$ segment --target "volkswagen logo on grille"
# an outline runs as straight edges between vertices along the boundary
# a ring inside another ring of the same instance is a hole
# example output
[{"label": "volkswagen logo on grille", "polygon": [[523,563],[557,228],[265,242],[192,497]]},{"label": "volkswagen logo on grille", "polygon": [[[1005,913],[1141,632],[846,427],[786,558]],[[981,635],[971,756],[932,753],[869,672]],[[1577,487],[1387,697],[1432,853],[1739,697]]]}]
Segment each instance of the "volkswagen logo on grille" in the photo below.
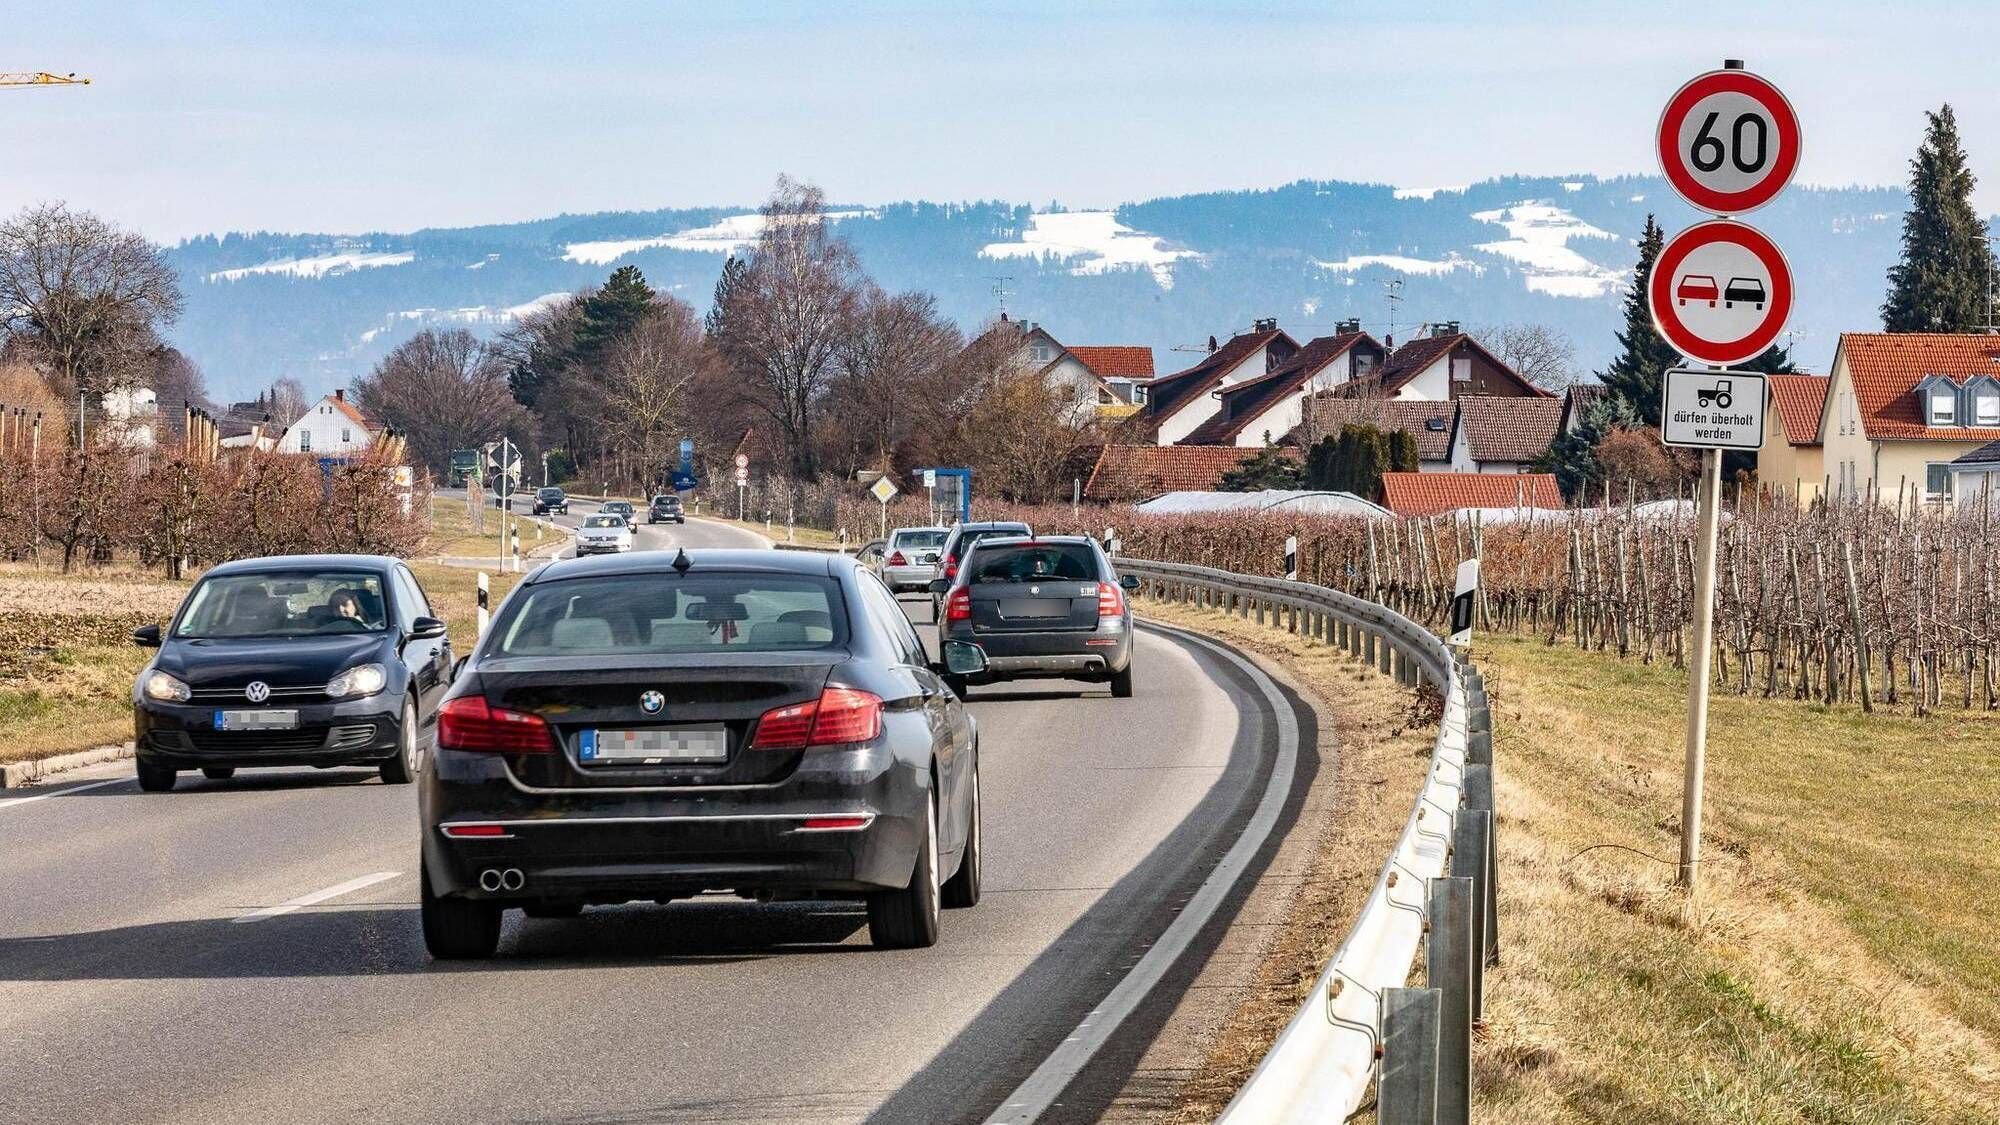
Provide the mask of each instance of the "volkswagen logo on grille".
[{"label": "volkswagen logo on grille", "polygon": [[657,715],[663,710],[665,701],[663,694],[655,690],[650,690],[641,694],[639,702],[642,709],[647,715]]},{"label": "volkswagen logo on grille", "polygon": [[252,703],[263,703],[270,697],[270,687],[262,681],[253,681],[245,687],[244,692],[246,699]]}]

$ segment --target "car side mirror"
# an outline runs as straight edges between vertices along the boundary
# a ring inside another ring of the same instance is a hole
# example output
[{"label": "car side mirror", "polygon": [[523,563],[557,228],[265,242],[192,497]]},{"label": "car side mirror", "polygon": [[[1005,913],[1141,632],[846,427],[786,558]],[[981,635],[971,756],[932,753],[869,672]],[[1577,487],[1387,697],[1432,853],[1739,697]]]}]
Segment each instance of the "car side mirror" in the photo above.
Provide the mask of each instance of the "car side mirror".
[{"label": "car side mirror", "polygon": [[985,672],[988,666],[984,650],[975,643],[960,641],[947,641],[943,646],[944,663],[947,671],[955,675],[975,675]]},{"label": "car side mirror", "polygon": [[434,617],[420,616],[413,620],[408,636],[411,640],[426,640],[444,637],[447,632],[446,622]]},{"label": "car side mirror", "polygon": [[951,584],[949,580],[941,578],[935,578],[930,581],[927,587],[929,592],[933,594],[944,594],[948,592]]},{"label": "car side mirror", "polygon": [[1117,583],[1124,590],[1130,592],[1138,590],[1141,584],[1140,580],[1136,575],[1121,575]]},{"label": "car side mirror", "polygon": [[157,624],[149,624],[136,628],[131,635],[131,640],[136,646],[144,648],[159,648],[162,643],[162,627]]}]

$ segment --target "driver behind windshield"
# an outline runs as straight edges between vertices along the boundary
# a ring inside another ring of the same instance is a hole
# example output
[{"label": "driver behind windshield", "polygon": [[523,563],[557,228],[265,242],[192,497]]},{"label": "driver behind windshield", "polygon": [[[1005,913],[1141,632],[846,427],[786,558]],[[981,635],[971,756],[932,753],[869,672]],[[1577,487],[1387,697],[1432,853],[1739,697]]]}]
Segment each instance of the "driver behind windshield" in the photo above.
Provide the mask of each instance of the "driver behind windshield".
[{"label": "driver behind windshield", "polygon": [[372,631],[380,626],[360,592],[350,587],[336,588],[330,595],[326,603],[309,611],[307,616],[317,630],[331,629],[342,631],[358,628]]}]

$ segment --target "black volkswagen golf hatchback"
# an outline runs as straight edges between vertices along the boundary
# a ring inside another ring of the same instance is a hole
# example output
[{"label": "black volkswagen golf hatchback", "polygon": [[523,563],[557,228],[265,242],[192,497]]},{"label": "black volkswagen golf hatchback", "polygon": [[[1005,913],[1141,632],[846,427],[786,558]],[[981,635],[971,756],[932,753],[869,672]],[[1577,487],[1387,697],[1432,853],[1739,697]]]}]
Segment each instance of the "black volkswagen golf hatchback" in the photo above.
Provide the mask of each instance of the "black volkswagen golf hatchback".
[{"label": "black volkswagen golf hatchback", "polygon": [[450,640],[408,567],[392,557],[323,554],[238,560],[210,569],[187,595],[167,628],[149,624],[133,632],[134,643],[159,651],[137,676],[133,695],[137,778],[145,791],[171,790],[181,769],[199,769],[209,778],[226,778],[243,766],[378,766],[384,782],[407,783],[418,773],[451,668]]},{"label": "black volkswagen golf hatchback", "polygon": [[979,896],[981,850],[976,730],[885,585],[849,557],[769,552],[681,551],[557,561],[533,573],[509,594],[441,706],[436,757],[421,786],[421,912],[426,945],[437,958],[487,957],[496,951],[504,909],[521,908],[534,917],[574,915],[587,905],[679,899],[717,890],[754,898],[863,898],[876,946],[924,948],[937,940],[940,906],[973,906]]}]

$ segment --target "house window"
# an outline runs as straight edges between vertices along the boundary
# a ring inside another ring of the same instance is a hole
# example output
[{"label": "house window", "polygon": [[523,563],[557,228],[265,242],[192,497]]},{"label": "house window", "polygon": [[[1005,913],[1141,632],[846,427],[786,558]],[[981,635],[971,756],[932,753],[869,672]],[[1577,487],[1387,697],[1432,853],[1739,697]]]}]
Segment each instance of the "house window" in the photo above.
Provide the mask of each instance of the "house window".
[{"label": "house window", "polygon": [[1031,347],[1031,355],[1034,361],[1038,363],[1045,363],[1049,361],[1051,357],[1050,349],[1046,345],[1040,344],[1036,344]]},{"label": "house window", "polygon": [[1975,397],[1975,420],[1978,425],[1985,426],[2000,425],[2000,391],[1981,390]]},{"label": "house window", "polygon": [[347,444],[351,444],[351,432],[349,428],[343,427],[341,434],[341,441],[343,445]]},{"label": "house window", "polygon": [[1451,381],[1456,382],[1470,382],[1472,378],[1472,362],[1470,358],[1454,358],[1451,362]]},{"label": "house window", "polygon": [[1931,462],[1926,465],[1926,499],[1943,500],[1952,497],[1950,463]]},{"label": "house window", "polygon": [[311,449],[311,433],[309,429],[301,429],[299,432],[299,451],[308,453]]},{"label": "house window", "polygon": [[1955,421],[1956,396],[1952,391],[1941,388],[1931,390],[1929,396],[1930,406],[1929,419],[1931,425],[1952,425]]},{"label": "house window", "polygon": [[1144,405],[1146,401],[1146,388],[1135,384],[1131,389],[1131,401],[1133,405]]}]

